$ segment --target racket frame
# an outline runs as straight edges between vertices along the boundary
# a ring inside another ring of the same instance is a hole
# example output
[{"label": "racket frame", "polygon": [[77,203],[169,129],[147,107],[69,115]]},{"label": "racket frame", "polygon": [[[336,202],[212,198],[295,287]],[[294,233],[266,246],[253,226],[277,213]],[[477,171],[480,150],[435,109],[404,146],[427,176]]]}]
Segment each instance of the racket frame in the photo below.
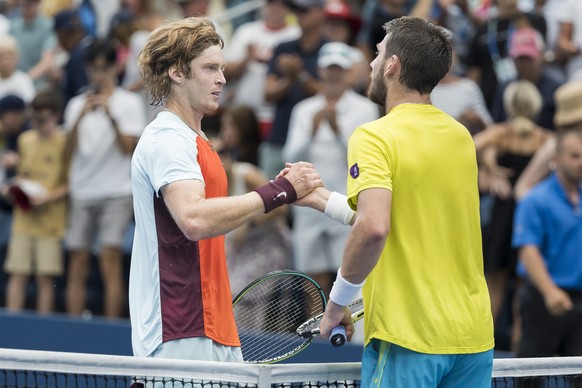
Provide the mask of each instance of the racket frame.
[{"label": "racket frame", "polygon": [[[285,269],[281,270],[273,271],[258,278],[253,281],[244,288],[234,297],[232,302],[233,308],[244,298],[244,296],[258,284],[275,277],[290,275],[301,277],[306,279],[314,285],[318,293],[321,297],[322,311],[325,311],[327,301],[324,290],[322,288],[312,277],[302,272],[294,270]],[[251,364],[273,364],[287,359],[298,354],[310,345],[310,343],[314,340],[315,336],[305,337],[303,342],[291,350],[276,357],[272,357],[267,359],[247,361],[249,360],[242,360],[246,363]],[[242,341],[241,342],[241,351],[243,346]],[[323,314],[322,313],[317,315],[319,316]]]}]

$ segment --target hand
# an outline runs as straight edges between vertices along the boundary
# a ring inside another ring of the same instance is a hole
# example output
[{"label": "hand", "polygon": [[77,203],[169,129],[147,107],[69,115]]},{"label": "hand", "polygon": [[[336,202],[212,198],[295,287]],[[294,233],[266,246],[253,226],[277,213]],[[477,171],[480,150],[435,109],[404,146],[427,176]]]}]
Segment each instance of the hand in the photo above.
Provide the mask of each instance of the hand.
[{"label": "hand", "polygon": [[303,61],[301,57],[297,55],[293,54],[281,54],[277,59],[277,66],[280,72],[287,77],[294,79],[296,78],[303,68]]},{"label": "hand", "polygon": [[102,94],[93,92],[87,92],[85,105],[83,111],[84,114],[95,110],[99,108],[103,108],[107,114],[109,114],[108,101],[108,97]]},{"label": "hand", "polygon": [[317,187],[307,195],[299,199],[292,204],[302,207],[308,207],[319,211],[323,213],[325,211],[326,205],[330,195],[330,191],[324,187]]},{"label": "hand", "polygon": [[350,310],[347,307],[338,305],[331,301],[329,301],[320,324],[320,331],[323,338],[329,339],[332,330],[340,324],[344,326],[346,331],[347,340],[350,341],[354,333],[354,327],[351,318]]},{"label": "hand", "polygon": [[319,174],[311,163],[305,162],[298,162],[290,165],[288,172],[283,176],[292,184],[296,191],[298,200],[309,193],[314,189],[318,187],[323,187],[324,185]]},{"label": "hand", "polygon": [[557,287],[553,287],[547,292],[543,295],[546,307],[551,315],[555,315],[557,316],[562,315],[569,311],[573,309],[573,303],[568,293],[561,289]]},{"label": "hand", "polygon": [[491,179],[489,189],[492,194],[499,198],[504,199],[509,199],[512,195],[512,188],[510,183],[507,178],[503,177],[496,176]]}]

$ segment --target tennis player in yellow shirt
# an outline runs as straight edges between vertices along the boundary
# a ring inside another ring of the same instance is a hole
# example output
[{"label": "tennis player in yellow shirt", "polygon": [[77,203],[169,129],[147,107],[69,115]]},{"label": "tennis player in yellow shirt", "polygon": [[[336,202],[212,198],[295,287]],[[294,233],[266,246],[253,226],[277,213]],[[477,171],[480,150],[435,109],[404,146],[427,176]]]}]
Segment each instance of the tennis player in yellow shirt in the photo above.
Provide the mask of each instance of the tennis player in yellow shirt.
[{"label": "tennis player in yellow shirt", "polygon": [[386,116],[356,129],[349,141],[347,198],[320,188],[298,204],[316,208],[332,218],[353,225],[347,241],[342,262],[320,327],[323,336],[328,336],[334,327],[344,323],[349,338],[354,333],[345,307],[362,288],[365,308],[365,346],[362,363],[362,387],[490,387],[494,344],[490,303],[483,271],[476,154],[472,138],[466,128],[430,103],[430,92],[447,72],[451,64],[451,49],[446,31],[421,18],[402,17],[385,24],[386,36],[377,46],[378,52],[372,63],[372,80],[368,98],[386,108]]}]

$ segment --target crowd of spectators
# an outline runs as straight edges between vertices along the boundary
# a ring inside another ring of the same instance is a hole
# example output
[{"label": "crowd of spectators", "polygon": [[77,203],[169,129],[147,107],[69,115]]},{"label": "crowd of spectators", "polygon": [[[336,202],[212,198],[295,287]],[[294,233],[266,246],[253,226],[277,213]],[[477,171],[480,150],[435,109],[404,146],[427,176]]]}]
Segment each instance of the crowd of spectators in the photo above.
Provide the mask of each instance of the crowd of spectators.
[{"label": "crowd of spectators", "polygon": [[[407,14],[427,18],[449,30],[454,56],[452,69],[432,93],[432,103],[464,124],[475,138],[479,166],[485,269],[492,299],[498,348],[512,350],[519,337],[519,312],[514,306],[520,283],[516,270],[517,252],[511,245],[515,199],[514,185],[536,151],[555,136],[556,90],[582,78],[582,1],[568,0],[266,0],[262,7],[240,15],[235,11],[246,2],[233,0],[0,0],[0,158],[3,187],[0,202],[0,261],[4,261],[4,277],[0,279],[2,302],[9,310],[36,309],[41,313],[64,312],[74,316],[94,314],[115,318],[127,316],[126,290],[132,234],[129,182],[129,159],[143,128],[160,110],[148,105],[136,60],[150,32],[170,19],[204,15],[215,22],[226,43],[224,50],[226,83],[219,110],[203,119],[203,127],[222,156],[232,194],[242,194],[275,177],[286,161],[311,160],[333,190],[345,193],[345,143],[355,127],[384,113],[365,98],[369,80],[370,62],[384,33],[382,24]],[[229,270],[234,291],[266,271],[292,267],[314,274],[328,291],[341,258],[346,231],[307,211],[289,208],[257,220],[227,235]],[[42,227],[22,227],[33,224],[42,219]]]}]

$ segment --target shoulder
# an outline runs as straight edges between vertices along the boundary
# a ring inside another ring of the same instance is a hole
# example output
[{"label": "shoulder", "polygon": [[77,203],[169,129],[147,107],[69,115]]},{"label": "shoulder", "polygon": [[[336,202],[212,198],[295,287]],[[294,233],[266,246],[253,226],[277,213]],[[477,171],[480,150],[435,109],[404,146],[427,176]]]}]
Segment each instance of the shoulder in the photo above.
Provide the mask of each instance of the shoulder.
[{"label": "shoulder", "polygon": [[527,206],[533,208],[544,208],[550,206],[553,201],[548,201],[549,199],[553,199],[556,195],[558,191],[557,188],[558,183],[554,173],[534,186],[524,197],[520,202],[523,206]]},{"label": "shoulder", "polygon": [[39,132],[35,129],[31,129],[23,132],[18,136],[18,142],[21,144],[26,144],[34,141],[39,138],[38,133]]}]

